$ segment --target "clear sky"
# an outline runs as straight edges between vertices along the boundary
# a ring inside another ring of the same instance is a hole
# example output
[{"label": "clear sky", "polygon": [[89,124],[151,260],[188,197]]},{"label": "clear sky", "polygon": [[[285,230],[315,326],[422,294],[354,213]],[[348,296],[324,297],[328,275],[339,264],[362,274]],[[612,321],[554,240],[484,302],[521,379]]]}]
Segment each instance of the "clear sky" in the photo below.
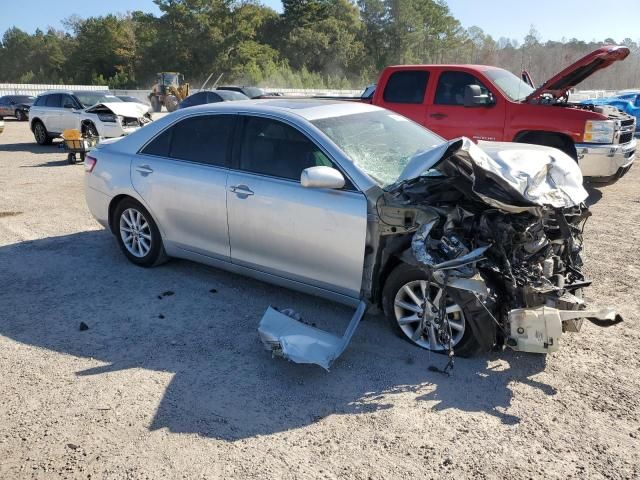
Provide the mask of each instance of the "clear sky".
[{"label": "clear sky", "polygon": [[[607,2],[591,0],[537,0],[533,1],[503,0],[447,0],[452,13],[466,27],[477,25],[496,39],[502,36],[521,40],[527,33],[532,23],[544,39],[557,40],[575,38],[586,41],[603,40],[608,37],[620,41],[626,37],[638,41],[640,37],[640,17],[636,14],[640,8],[640,0],[628,0],[609,10]],[[133,10],[141,10],[158,14],[159,10],[152,0],[0,0],[0,34],[13,25],[32,33],[38,27],[44,30],[49,26],[60,29],[62,19],[74,14],[84,17]],[[281,0],[263,0],[263,3],[281,11]]]}]

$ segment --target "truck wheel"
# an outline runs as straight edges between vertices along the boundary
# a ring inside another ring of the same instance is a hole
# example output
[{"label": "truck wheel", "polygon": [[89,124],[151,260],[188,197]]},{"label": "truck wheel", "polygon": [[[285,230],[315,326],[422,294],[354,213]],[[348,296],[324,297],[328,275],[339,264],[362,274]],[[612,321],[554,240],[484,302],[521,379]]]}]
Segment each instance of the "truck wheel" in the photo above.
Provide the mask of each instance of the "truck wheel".
[{"label": "truck wheel", "polygon": [[33,131],[35,139],[38,144],[43,146],[52,144],[52,139],[49,135],[43,123],[39,120],[34,122],[33,127]]},{"label": "truck wheel", "polygon": [[[382,295],[382,304],[385,315],[393,330],[402,338],[420,347],[439,353],[448,353],[448,345],[441,342],[434,328],[421,330],[420,323],[425,307],[431,310],[428,315],[434,316],[438,313],[431,308],[432,304],[438,305],[442,290],[437,286],[428,282],[426,273],[417,267],[406,264],[400,264],[390,274],[385,284]],[[483,317],[474,306],[484,309],[473,294],[452,289],[447,293],[446,308],[451,328],[453,349],[457,356],[469,357],[490,349],[494,345],[492,340],[488,346],[484,333],[493,333],[491,320],[486,313]],[[477,328],[488,329],[488,332],[479,332]]]},{"label": "truck wheel", "polygon": [[179,102],[176,96],[172,95],[167,95],[165,98],[165,108],[166,106],[168,112],[172,112],[176,110],[177,110]]},{"label": "truck wheel", "polygon": [[159,98],[155,96],[151,96],[153,97],[150,97],[150,101],[153,112],[157,112],[155,113],[161,112],[162,106],[162,105]]}]

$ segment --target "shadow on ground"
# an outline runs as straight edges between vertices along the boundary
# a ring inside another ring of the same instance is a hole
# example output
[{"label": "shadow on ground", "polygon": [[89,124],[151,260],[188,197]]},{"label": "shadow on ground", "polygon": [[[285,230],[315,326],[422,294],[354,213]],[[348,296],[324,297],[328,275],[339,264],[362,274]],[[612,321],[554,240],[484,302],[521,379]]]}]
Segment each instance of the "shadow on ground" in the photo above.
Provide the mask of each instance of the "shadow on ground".
[{"label": "shadow on ground", "polygon": [[589,195],[585,201],[586,205],[590,207],[596,204],[602,198],[603,194],[601,190],[602,187],[597,187],[592,184],[585,184],[585,187]]},{"label": "shadow on ground", "polygon": [[[525,382],[547,395],[556,394],[553,388],[529,378],[545,368],[544,357],[506,352],[498,355],[506,361],[498,371],[487,366],[498,354],[470,360],[457,359],[452,378],[427,370],[430,365],[444,366],[446,358],[419,349],[394,336],[379,316],[371,315],[361,324],[349,348],[328,373],[318,367],[292,364],[280,359],[272,359],[258,340],[257,324],[267,306],[293,307],[321,328],[341,333],[350,318],[351,310],[325,301],[185,261],[174,261],[155,269],[141,269],[126,262],[109,234],[103,231],[94,231],[0,247],[0,279],[12,279],[0,289],[0,334],[23,343],[81,357],[97,359],[106,365],[77,372],[75,381],[82,382],[84,377],[136,368],[172,372],[173,377],[162,398],[150,428],[189,433],[228,440],[234,440],[304,427],[330,415],[351,415],[394,408],[394,398],[403,393],[435,410],[457,409],[468,412],[486,412],[511,425],[521,420],[505,412],[511,406],[513,382]],[[85,332],[78,329],[82,320],[90,326]]]}]

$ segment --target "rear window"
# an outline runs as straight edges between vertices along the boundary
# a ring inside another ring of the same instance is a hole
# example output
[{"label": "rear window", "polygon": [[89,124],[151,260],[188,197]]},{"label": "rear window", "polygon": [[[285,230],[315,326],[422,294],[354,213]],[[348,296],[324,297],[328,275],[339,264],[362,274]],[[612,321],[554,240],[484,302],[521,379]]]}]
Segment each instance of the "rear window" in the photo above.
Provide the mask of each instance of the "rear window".
[{"label": "rear window", "polygon": [[393,73],[389,78],[386,85],[383,96],[384,101],[391,103],[416,104],[421,104],[423,103],[429,76],[428,71],[398,71]]},{"label": "rear window", "polygon": [[159,135],[144,148],[141,153],[218,166],[227,166],[227,155],[236,118],[234,115],[202,115],[184,119],[170,127]]}]

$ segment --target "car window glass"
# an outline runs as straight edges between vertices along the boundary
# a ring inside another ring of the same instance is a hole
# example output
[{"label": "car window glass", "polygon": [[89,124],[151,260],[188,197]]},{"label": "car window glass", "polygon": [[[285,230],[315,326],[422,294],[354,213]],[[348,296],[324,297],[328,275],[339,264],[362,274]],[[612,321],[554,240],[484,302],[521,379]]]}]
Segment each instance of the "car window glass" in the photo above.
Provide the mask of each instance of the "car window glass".
[{"label": "car window glass", "polygon": [[168,128],[157,136],[141,150],[141,153],[145,154],[165,157],[169,157],[170,145],[171,144],[172,128]]},{"label": "car window glass", "polygon": [[245,126],[241,149],[240,168],[245,171],[299,181],[302,171],[306,168],[316,166],[329,166],[334,167],[332,163],[320,149],[302,133],[290,126],[278,121],[257,117],[248,117]]},{"label": "car window glass", "polygon": [[213,92],[207,92],[207,96],[206,101],[208,103],[216,103],[221,101],[221,99],[219,95]]},{"label": "car window glass", "polygon": [[464,106],[464,94],[466,85],[475,85],[479,86],[481,90],[481,94],[485,95],[489,93],[486,87],[474,76],[468,73],[464,72],[448,71],[441,74],[438,81],[434,104],[445,105]]},{"label": "car window glass", "polygon": [[0,98],[0,105],[6,105],[8,104],[8,100],[7,99],[3,97],[4,98]]},{"label": "car window glass", "polygon": [[59,108],[61,105],[61,95],[59,94],[54,94],[47,96],[45,105],[48,107]]},{"label": "car window glass", "polygon": [[427,71],[396,71],[389,78],[383,94],[384,101],[392,103],[419,104],[423,103],[426,87],[428,82],[429,74]]},{"label": "car window glass", "polygon": [[38,96],[34,103],[34,106],[43,106],[46,99],[46,96]]},{"label": "car window glass", "polygon": [[640,107],[640,95],[637,95],[635,98],[634,106],[639,107]]},{"label": "car window glass", "polygon": [[188,118],[180,122],[172,128],[173,132],[169,157],[173,158],[220,166],[226,166],[228,148],[236,116],[228,115],[207,115]]},{"label": "car window glass", "polygon": [[74,108],[77,106],[76,105],[72,97],[68,95],[63,95],[62,98],[62,107],[65,108]]}]

